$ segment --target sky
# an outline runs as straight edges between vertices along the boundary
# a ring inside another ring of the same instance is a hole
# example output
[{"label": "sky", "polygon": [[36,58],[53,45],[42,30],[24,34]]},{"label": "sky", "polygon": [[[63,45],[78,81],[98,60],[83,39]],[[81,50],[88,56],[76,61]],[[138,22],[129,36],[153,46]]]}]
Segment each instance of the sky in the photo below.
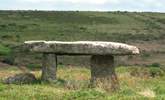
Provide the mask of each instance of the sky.
[{"label": "sky", "polygon": [[128,11],[147,12],[165,12],[165,0],[0,0],[0,10],[50,10],[67,11],[71,11],[69,10],[78,11]]}]

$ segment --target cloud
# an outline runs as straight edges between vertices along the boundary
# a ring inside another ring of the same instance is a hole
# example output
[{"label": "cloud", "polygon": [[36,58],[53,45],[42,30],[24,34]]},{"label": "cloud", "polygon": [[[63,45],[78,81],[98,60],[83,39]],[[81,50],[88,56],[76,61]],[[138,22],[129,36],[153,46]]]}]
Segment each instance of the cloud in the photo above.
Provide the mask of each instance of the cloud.
[{"label": "cloud", "polygon": [[49,3],[58,3],[63,2],[64,4],[64,2],[68,3],[77,4],[91,4],[96,5],[94,4],[98,5],[102,5],[108,3],[117,3],[121,0],[18,0],[16,1],[23,2],[36,3],[44,3],[42,2]]},{"label": "cloud", "polygon": [[63,3],[75,4],[84,5],[84,4],[89,5],[106,5],[108,4],[114,6],[112,5],[124,4],[128,4],[126,5],[131,6],[130,4],[136,5],[151,6],[159,6],[157,7],[163,6],[164,3],[165,5],[165,1],[163,0],[16,0],[16,1],[24,3],[52,3],[56,4]]},{"label": "cloud", "polygon": [[54,1],[58,1],[56,0],[19,0],[17,1],[28,2],[47,2]]},{"label": "cloud", "polygon": [[65,1],[77,4],[78,3],[82,3],[95,4],[104,4],[109,0],[63,0]]},{"label": "cloud", "polygon": [[[0,9],[6,9],[4,8],[11,9],[30,9],[47,10],[90,10],[109,11],[114,10],[131,11],[152,11],[165,12],[165,0],[2,0],[2,1],[0,0]],[[7,1],[9,2],[6,2]]]}]

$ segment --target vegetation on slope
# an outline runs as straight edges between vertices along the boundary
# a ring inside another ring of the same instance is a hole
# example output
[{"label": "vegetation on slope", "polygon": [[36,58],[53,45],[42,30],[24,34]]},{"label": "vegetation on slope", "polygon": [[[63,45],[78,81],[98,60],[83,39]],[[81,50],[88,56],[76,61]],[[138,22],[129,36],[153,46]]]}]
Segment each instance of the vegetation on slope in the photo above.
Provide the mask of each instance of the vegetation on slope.
[{"label": "vegetation on slope", "polygon": [[[90,12],[84,11],[86,12],[72,11],[0,11],[0,44],[12,49],[13,50],[12,46],[22,43],[27,40],[45,40],[78,41],[88,40],[89,41],[107,41],[122,42],[134,45],[139,47],[141,51],[141,55],[135,60],[140,59],[137,64],[141,64],[141,65],[156,63],[165,64],[163,60],[165,56],[164,55],[165,46],[163,45],[165,42],[165,24],[164,22],[165,18],[165,14],[161,13],[154,13],[144,12],[146,13],[140,12],[110,12]],[[32,60],[28,58],[30,62],[31,61],[36,61],[36,59]],[[6,57],[1,57],[2,59],[6,59]],[[41,58],[39,57],[33,57],[36,58]],[[8,62],[12,63],[11,60]],[[24,57],[26,55],[21,55]]]},{"label": "vegetation on slope", "polygon": [[47,12],[37,11],[39,12],[33,11],[0,11],[0,22],[1,20],[0,29],[1,34],[0,36],[2,40],[13,42],[18,42],[26,40],[32,40],[30,39],[38,40],[42,39],[47,40],[62,40],[66,41],[83,40],[93,40],[116,41],[120,41],[124,42],[130,40],[142,40],[146,41],[151,40],[164,39],[164,29],[165,31],[164,23],[159,21],[165,19],[164,14],[156,13],[139,13],[117,12],[73,12],[57,11],[55,12],[51,11]]},{"label": "vegetation on slope", "polygon": [[10,48],[7,47],[0,44],[0,54],[1,56],[6,55],[8,55],[10,52],[11,51]]}]

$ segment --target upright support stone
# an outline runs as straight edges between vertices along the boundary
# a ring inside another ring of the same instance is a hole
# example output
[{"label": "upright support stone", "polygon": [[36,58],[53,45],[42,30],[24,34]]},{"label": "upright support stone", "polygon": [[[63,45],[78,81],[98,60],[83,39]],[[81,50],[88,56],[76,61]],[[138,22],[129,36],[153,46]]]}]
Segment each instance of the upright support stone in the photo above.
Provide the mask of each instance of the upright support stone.
[{"label": "upright support stone", "polygon": [[115,72],[114,61],[114,57],[110,55],[93,55],[91,58],[91,82],[92,86],[94,86],[95,88],[95,86],[99,87],[104,88],[104,89],[109,91],[109,90],[113,91],[119,89],[119,84],[116,73]]},{"label": "upright support stone", "polygon": [[48,53],[44,53],[43,55],[43,59],[42,64],[43,62],[42,69],[42,75],[41,79],[44,81],[46,81],[50,82],[56,79],[57,64],[57,56],[54,54]]}]

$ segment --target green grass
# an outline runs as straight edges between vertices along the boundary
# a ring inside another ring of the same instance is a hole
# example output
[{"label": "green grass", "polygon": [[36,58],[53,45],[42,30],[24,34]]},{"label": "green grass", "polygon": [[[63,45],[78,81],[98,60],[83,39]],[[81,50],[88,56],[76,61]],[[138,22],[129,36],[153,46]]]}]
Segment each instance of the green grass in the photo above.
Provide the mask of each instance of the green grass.
[{"label": "green grass", "polygon": [[[116,70],[119,78],[120,84],[120,90],[119,90],[115,92],[107,92],[104,90],[100,88],[89,88],[90,70],[86,68],[76,67],[68,67],[63,66],[58,68],[58,80],[54,83],[49,84],[45,83],[39,83],[24,85],[18,85],[10,84],[12,85],[7,85],[0,83],[0,100],[9,100],[13,99],[20,100],[30,100],[28,99],[37,100],[50,100],[54,99],[59,100],[119,100],[117,99],[124,100],[133,100],[131,99],[138,100],[161,100],[165,99],[165,76],[158,76],[154,78],[148,77],[149,78],[137,77],[132,76],[128,73],[130,73],[134,67],[118,67]],[[13,75],[21,72],[18,68],[14,67],[9,67],[5,69],[1,69],[0,73],[0,78],[4,80],[4,77]],[[37,71],[31,71],[39,78],[41,74],[41,72],[36,70]]]},{"label": "green grass", "polygon": [[0,56],[9,55],[9,54],[11,51],[11,49],[1,44],[0,45]]}]

